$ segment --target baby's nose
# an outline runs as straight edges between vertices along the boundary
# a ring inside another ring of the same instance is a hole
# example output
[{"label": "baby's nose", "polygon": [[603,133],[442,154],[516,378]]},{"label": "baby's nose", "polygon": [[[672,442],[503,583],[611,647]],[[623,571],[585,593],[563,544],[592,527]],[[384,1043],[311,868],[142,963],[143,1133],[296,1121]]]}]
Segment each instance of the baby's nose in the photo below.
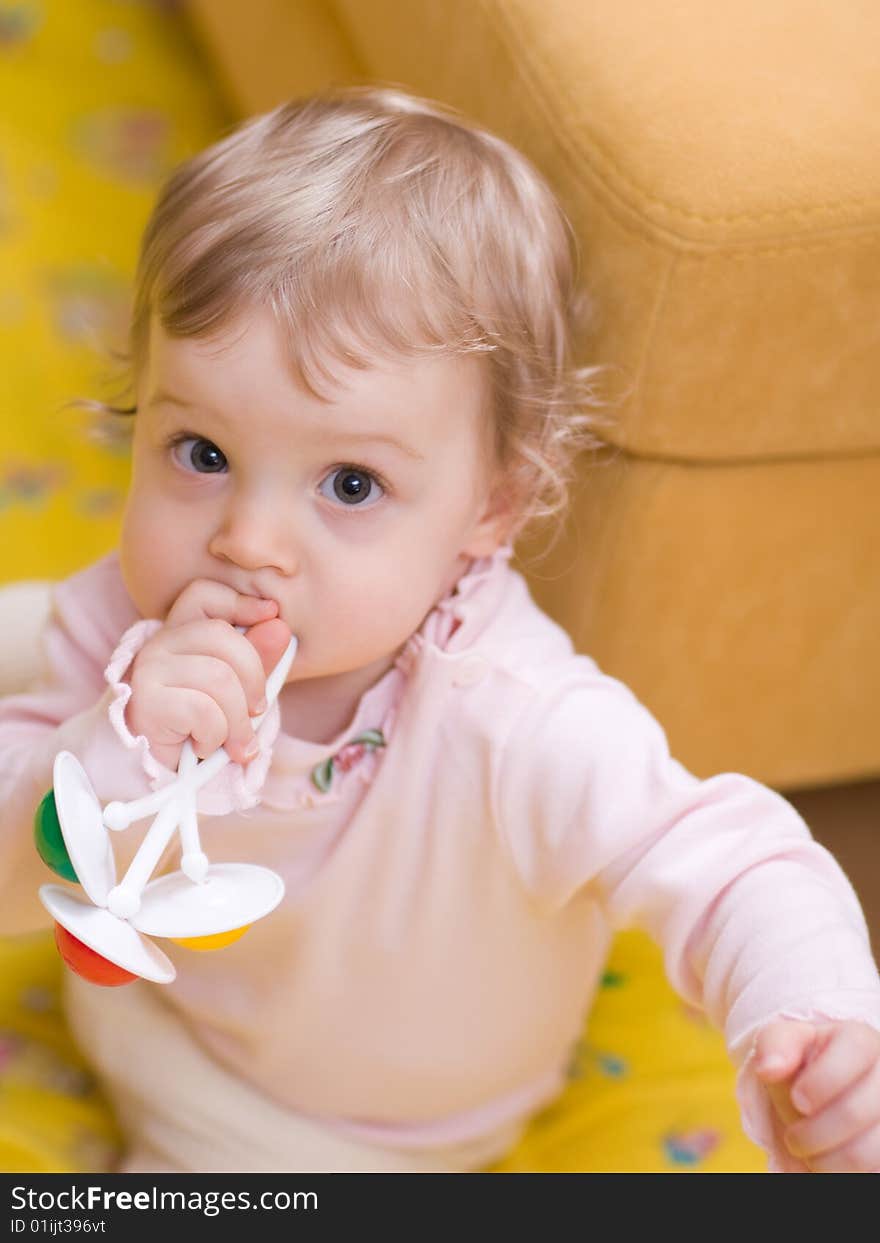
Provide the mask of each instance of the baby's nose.
[{"label": "baby's nose", "polygon": [[228,510],[210,541],[209,550],[214,556],[232,563],[245,571],[252,572],[268,568],[286,576],[294,575],[299,567],[299,559],[290,523],[276,508],[273,514],[271,505],[239,507]]}]

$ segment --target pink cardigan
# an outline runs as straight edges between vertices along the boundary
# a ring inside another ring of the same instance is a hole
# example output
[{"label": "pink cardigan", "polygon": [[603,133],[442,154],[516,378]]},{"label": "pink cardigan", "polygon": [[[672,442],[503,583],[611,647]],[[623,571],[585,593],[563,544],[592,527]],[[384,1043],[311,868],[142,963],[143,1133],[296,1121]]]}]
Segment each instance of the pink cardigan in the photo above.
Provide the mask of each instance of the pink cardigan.
[{"label": "pink cardigan", "polygon": [[[663,730],[623,684],[603,674],[534,603],[504,551],[472,568],[409,641],[392,669],[363,697],[348,728],[328,746],[309,743],[280,732],[277,706],[267,724],[264,752],[245,769],[232,764],[200,794],[203,845],[212,861],[259,862],[281,873],[287,885],[283,904],[235,944],[215,954],[196,954],[163,941],[179,975],[162,993],[215,1057],[285,1106],[366,1141],[411,1148],[466,1141],[525,1119],[559,1092],[615,928],[641,924],[663,947],[668,975],[681,995],[722,1027],[736,1065],[745,1129],[770,1152],[772,1169],[803,1167],[774,1145],[765,1094],[748,1066],[754,1034],[774,1014],[860,1018],[880,1028],[880,982],[853,887],[786,800],[744,776],[725,774],[700,782],[669,755]],[[173,778],[125,726],[126,672],[134,653],[159,622],[138,618],[113,553],[58,585],[45,641],[46,675],[34,692],[0,701],[0,933],[15,933],[48,922],[35,892],[50,876],[32,846],[32,812],[50,784],[53,755],[66,748],[80,757],[102,802],[135,797]],[[121,874],[143,830],[143,824],[113,837]]]}]

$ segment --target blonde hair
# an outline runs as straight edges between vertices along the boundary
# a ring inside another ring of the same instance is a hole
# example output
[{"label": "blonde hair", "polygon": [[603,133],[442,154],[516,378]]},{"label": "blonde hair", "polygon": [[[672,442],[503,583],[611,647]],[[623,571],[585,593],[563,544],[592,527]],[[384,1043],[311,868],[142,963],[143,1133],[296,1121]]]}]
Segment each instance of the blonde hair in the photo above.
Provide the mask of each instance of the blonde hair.
[{"label": "blonde hair", "polygon": [[[170,335],[202,338],[219,332],[249,305],[269,306],[288,337],[292,363],[305,386],[320,398],[322,381],[333,383],[332,359],[363,369],[377,349],[400,355],[480,353],[488,362],[497,464],[513,483],[518,530],[532,518],[550,516],[564,507],[573,454],[592,445],[597,369],[571,365],[572,338],[588,305],[575,286],[577,247],[572,228],[545,180],[520,152],[447,106],[389,87],[347,87],[292,101],[249,120],[175,169],[162,189],[143,235],[126,360],[133,388],[146,360],[152,314]],[[104,404],[103,408],[119,415],[137,410]]]}]

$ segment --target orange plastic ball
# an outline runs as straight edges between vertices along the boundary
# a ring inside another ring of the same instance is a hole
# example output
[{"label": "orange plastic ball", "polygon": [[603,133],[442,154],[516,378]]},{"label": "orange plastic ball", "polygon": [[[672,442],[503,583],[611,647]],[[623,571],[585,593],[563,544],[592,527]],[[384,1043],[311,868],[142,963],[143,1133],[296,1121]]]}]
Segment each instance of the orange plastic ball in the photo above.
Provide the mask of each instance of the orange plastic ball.
[{"label": "orange plastic ball", "polygon": [[139,977],[99,954],[83,943],[60,924],[55,922],[55,943],[62,958],[69,969],[89,982],[102,986],[115,987],[132,982]]}]

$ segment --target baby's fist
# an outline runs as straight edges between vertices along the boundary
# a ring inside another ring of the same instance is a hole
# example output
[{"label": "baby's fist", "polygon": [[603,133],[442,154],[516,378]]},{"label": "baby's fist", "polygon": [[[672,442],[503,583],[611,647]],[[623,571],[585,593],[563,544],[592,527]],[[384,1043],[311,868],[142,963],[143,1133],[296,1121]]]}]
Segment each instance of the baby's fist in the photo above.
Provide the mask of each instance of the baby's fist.
[{"label": "baby's fist", "polygon": [[130,692],[125,718],[132,733],[147,738],[154,758],[169,768],[177,768],[183,741],[190,737],[197,757],[205,759],[222,745],[232,760],[246,765],[260,750],[252,722],[265,711],[266,676],[278,661],[291,637],[287,624],[277,616],[277,602],[242,594],[224,584],[210,580],[194,580],[177,597],[162,625],[135,654],[128,675]]},{"label": "baby's fist", "polygon": [[851,1020],[816,1023],[778,1018],[763,1028],[756,1039],[754,1071],[766,1087],[778,1118],[782,1139],[789,1151],[813,1172],[880,1172],[880,1032],[865,1023]]}]

